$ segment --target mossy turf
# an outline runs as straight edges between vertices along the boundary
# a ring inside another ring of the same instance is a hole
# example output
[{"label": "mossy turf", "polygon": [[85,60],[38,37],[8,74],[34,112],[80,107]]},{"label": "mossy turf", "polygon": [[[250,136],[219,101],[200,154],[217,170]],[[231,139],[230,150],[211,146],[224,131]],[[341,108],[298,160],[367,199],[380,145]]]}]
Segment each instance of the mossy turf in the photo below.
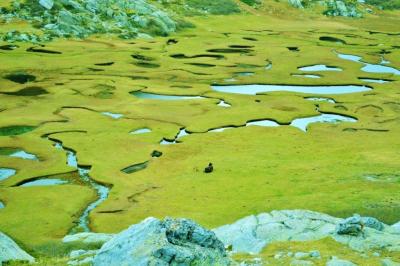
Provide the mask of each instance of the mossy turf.
[{"label": "mossy turf", "polygon": [[[149,216],[163,217],[168,216],[192,218],[210,228],[232,222],[247,215],[278,209],[309,209],[343,217],[356,213],[374,216],[390,224],[400,220],[400,141],[399,137],[400,125],[399,75],[366,73],[361,71],[362,64],[340,59],[334,52],[359,55],[367,62],[380,63],[382,52],[392,67],[400,68],[398,36],[390,34],[397,31],[398,13],[394,12],[368,16],[361,20],[331,19],[292,9],[280,9],[287,5],[272,1],[247,14],[189,18],[198,27],[180,32],[167,38],[123,41],[111,36],[96,36],[86,40],[58,40],[44,45],[43,49],[63,52],[55,54],[33,52],[30,44],[18,43],[18,49],[0,52],[0,147],[19,148],[36,155],[40,160],[34,161],[0,155],[0,167],[16,169],[17,174],[0,182],[0,199],[7,206],[0,210],[0,229],[37,254],[44,253],[39,247],[62,238],[73,226],[82,211],[95,197],[94,191],[80,183],[75,170],[67,165],[65,152],[55,148],[47,136],[62,141],[64,146],[76,151],[79,165],[91,166],[90,177],[111,187],[109,198],[90,213],[90,229],[100,232],[117,232]],[[295,118],[317,115],[315,103],[304,99],[313,95],[276,91],[255,96],[213,92],[209,84],[367,85],[358,77],[387,79],[393,81],[383,84],[371,84],[373,91],[343,95],[325,95],[336,100],[336,104],[320,102],[319,109],[324,112],[347,115],[358,118],[358,123],[312,124],[307,133],[287,125]],[[69,185],[29,188],[17,187],[25,180],[71,173]],[[153,93],[179,95],[202,95],[202,99],[167,101],[135,98],[130,92],[138,90]],[[304,74],[298,67],[314,64],[324,64],[343,68],[342,72],[318,72],[320,79],[296,77],[291,74]],[[242,126],[248,120],[272,119],[283,125],[275,128],[243,127],[217,133],[205,133],[210,129],[226,126]],[[181,144],[159,145],[162,139],[173,139],[182,127],[193,134],[180,138]],[[37,78],[23,84],[5,78],[12,73],[24,73]],[[43,88],[48,94],[19,96],[14,93],[33,86]],[[147,168],[130,175],[120,170],[148,161]],[[345,43],[337,43],[320,40],[321,35],[342,39]],[[212,174],[204,174],[203,169],[211,161],[216,169]],[[152,132],[138,135],[128,133],[141,128],[149,128]],[[109,112],[125,115],[117,120],[100,113]],[[158,159],[150,157],[154,149],[163,153]],[[226,108],[217,105],[221,99],[233,106]],[[252,76],[239,76],[237,72],[255,72]],[[370,176],[391,176],[372,181]],[[25,25],[5,25],[4,29]],[[298,47],[295,52],[287,47]]]}]

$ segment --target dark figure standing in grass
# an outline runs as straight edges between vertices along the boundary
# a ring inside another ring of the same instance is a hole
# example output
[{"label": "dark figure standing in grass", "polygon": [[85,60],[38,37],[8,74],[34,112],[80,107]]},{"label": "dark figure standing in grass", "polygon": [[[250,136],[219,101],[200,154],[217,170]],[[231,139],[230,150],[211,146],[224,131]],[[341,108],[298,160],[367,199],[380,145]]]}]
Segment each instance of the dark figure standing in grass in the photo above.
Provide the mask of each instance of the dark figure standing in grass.
[{"label": "dark figure standing in grass", "polygon": [[204,170],[205,173],[209,173],[213,172],[214,168],[213,170],[213,165],[214,164],[210,163],[209,164]]}]

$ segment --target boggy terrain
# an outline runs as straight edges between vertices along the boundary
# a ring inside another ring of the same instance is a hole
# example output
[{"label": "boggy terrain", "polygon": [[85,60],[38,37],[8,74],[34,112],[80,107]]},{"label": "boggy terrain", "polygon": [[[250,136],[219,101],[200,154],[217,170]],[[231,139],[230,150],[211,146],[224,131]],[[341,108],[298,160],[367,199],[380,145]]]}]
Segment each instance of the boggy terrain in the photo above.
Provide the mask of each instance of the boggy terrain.
[{"label": "boggy terrain", "polygon": [[[288,16],[261,9],[242,14],[188,18],[196,27],[183,30],[168,37],[125,40],[103,35],[89,37],[85,40],[59,39],[39,45],[27,43],[1,43],[0,50],[0,230],[38,256],[50,255],[49,246],[59,246],[62,238],[71,231],[88,230],[96,232],[115,233],[150,216],[162,218],[166,216],[190,218],[209,228],[231,223],[245,216],[282,209],[304,209],[322,212],[338,217],[346,217],[355,213],[375,217],[388,224],[400,221],[400,138],[400,62],[398,13],[393,11],[358,19],[325,17],[291,9]],[[356,93],[303,93],[299,91],[272,91],[251,95],[217,91],[211,85],[257,84],[311,86],[361,86]],[[349,119],[339,122],[307,124],[303,129],[290,125],[298,118],[316,117],[322,114],[340,115]],[[79,220],[93,202],[98,202],[88,213],[87,228]],[[367,64],[386,66],[386,70],[365,71],[363,67]],[[41,179],[59,180],[42,185],[23,185]],[[360,61],[345,60],[337,54],[362,56]],[[214,170],[210,175],[202,172],[209,162],[213,162]],[[324,242],[313,244],[338,249],[337,243]],[[267,126],[245,124],[268,119]],[[304,67],[314,65],[325,65],[313,72]],[[186,97],[159,98],[154,94]]]}]

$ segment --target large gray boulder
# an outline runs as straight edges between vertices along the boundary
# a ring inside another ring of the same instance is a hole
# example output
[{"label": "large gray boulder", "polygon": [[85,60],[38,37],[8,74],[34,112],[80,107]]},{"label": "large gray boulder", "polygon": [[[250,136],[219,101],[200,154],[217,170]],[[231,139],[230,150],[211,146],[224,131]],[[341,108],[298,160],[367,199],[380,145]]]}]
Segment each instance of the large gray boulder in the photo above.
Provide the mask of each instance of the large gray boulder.
[{"label": "large gray boulder", "polygon": [[191,220],[183,219],[169,219],[161,220],[154,218],[148,218],[139,224],[133,225],[126,230],[116,235],[110,241],[106,242],[98,252],[93,261],[93,265],[97,266],[130,265],[144,266],[151,265],[226,265],[230,264],[222,242],[218,240],[214,233],[200,226]]},{"label": "large gray boulder", "polygon": [[335,232],[336,225],[342,220],[325,214],[304,210],[283,210],[281,211],[273,211],[270,213],[263,213],[256,216],[254,215],[243,218],[232,224],[219,227],[214,230],[218,238],[227,246],[231,246],[234,252],[258,253],[268,244],[273,242],[288,241],[301,241],[316,240],[324,238]]},{"label": "large gray boulder", "polygon": [[390,251],[400,251],[400,236],[394,227],[385,225],[374,218],[357,216],[344,219],[337,218],[321,213],[304,210],[284,210],[245,217],[232,224],[227,225],[214,229],[217,236],[226,246],[231,247],[233,252],[258,253],[262,251],[269,243],[285,241],[303,241],[316,240],[329,237],[340,243],[344,244],[357,251],[365,251],[377,249],[384,249]]},{"label": "large gray boulder", "polygon": [[0,264],[1,266],[2,262],[13,261],[27,261],[32,263],[36,260],[33,257],[23,250],[9,237],[1,232],[0,233]]}]

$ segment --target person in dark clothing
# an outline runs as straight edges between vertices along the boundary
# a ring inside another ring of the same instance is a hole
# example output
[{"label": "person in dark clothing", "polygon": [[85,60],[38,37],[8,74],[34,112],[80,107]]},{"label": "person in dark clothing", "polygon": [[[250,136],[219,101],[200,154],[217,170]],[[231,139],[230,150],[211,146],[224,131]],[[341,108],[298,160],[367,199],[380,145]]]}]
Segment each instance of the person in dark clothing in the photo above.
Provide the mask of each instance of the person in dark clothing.
[{"label": "person in dark clothing", "polygon": [[213,165],[214,164],[210,163],[209,164],[204,170],[205,173],[209,173],[213,172],[214,168],[213,170]]}]

